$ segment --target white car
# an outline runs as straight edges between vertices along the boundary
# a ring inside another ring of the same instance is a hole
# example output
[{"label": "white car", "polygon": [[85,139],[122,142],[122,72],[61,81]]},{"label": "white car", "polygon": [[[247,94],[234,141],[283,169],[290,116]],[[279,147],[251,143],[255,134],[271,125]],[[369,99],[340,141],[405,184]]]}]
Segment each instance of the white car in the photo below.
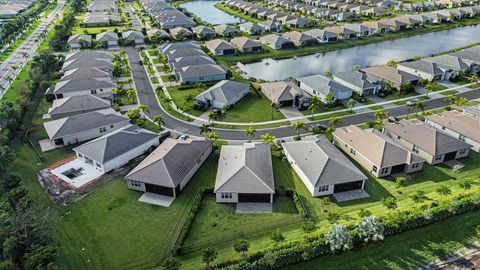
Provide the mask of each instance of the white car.
[{"label": "white car", "polygon": [[178,137],[180,138],[177,139],[184,140],[188,140],[189,139],[189,135],[185,134],[182,135]]}]

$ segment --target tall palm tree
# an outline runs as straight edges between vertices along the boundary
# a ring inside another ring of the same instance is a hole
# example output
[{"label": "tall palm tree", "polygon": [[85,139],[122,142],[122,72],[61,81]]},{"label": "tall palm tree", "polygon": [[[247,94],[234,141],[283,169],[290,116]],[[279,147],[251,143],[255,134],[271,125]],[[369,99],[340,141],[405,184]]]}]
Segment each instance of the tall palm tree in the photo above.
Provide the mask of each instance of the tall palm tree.
[{"label": "tall palm tree", "polygon": [[426,96],[428,97],[430,90],[431,92],[434,88],[434,85],[430,82],[428,82],[425,86],[424,88],[426,92]]},{"label": "tall palm tree", "polygon": [[477,75],[473,75],[468,78],[468,79],[471,84],[473,84],[477,82],[478,81],[478,77]]},{"label": "tall palm tree", "polygon": [[313,120],[313,115],[315,111],[317,111],[321,103],[320,98],[319,100],[318,96],[312,96],[311,99],[310,105],[309,105],[308,109],[310,112]]},{"label": "tall palm tree", "polygon": [[213,111],[212,111],[208,112],[209,123],[210,121],[213,125],[214,122],[214,120],[217,116],[217,113]]},{"label": "tall palm tree", "polygon": [[452,95],[448,96],[446,99],[445,97],[445,101],[448,101],[450,105],[450,106],[454,104],[457,100],[458,99],[456,95]]},{"label": "tall palm tree", "polygon": [[341,118],[335,117],[331,117],[329,121],[329,124],[332,129],[334,129],[342,122]]},{"label": "tall palm tree", "polygon": [[350,109],[350,110],[352,113],[355,106],[355,100],[352,98],[350,98],[347,103],[347,105]]},{"label": "tall palm tree", "polygon": [[148,105],[142,104],[137,108],[143,113],[143,114],[149,112],[149,108]]},{"label": "tall palm tree", "polygon": [[252,141],[254,137],[257,132],[256,129],[255,129],[252,127],[248,127],[245,131],[248,138],[249,136]]},{"label": "tall palm tree", "polygon": [[212,131],[210,127],[210,125],[206,124],[201,124],[203,125],[199,127],[200,131],[200,134],[204,134],[206,135],[210,132]]},{"label": "tall palm tree", "polygon": [[378,110],[374,112],[374,117],[378,118],[383,119],[387,116],[387,113],[383,110]]},{"label": "tall palm tree", "polygon": [[273,102],[272,101],[270,105],[271,107],[271,119],[273,119],[273,117],[274,109],[277,108],[277,103]]},{"label": "tall palm tree", "polygon": [[163,115],[159,114],[158,116],[157,114],[153,120],[155,124],[156,123],[159,127],[160,128],[162,128],[162,125],[165,125],[165,120]]},{"label": "tall palm tree", "polygon": [[135,101],[136,93],[135,89],[129,89],[127,92],[127,98],[132,100],[132,102]]},{"label": "tall palm tree", "polygon": [[419,101],[416,102],[414,106],[415,108],[416,110],[417,108],[416,115],[418,115],[418,111],[420,110],[423,114],[425,107],[425,106],[423,102],[419,100]]},{"label": "tall palm tree", "polygon": [[306,129],[306,125],[305,123],[301,121],[298,121],[294,123],[293,122],[292,127],[295,132],[297,132],[297,138],[300,138],[300,132],[302,129]]}]

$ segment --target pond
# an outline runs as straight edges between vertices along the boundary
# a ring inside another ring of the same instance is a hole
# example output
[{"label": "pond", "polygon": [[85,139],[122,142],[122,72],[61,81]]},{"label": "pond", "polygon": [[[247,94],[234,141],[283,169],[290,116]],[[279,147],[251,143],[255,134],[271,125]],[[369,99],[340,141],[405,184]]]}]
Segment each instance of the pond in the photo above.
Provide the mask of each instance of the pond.
[{"label": "pond", "polygon": [[204,1],[191,1],[181,4],[180,7],[185,8],[189,12],[195,15],[207,23],[215,25],[220,24],[227,24],[238,23],[243,22],[243,20],[227,13],[215,7],[215,5],[221,1],[210,1],[206,0]]},{"label": "pond", "polygon": [[280,80],[291,77],[295,78],[317,74],[322,74],[329,69],[333,73],[352,70],[354,65],[359,65],[363,67],[387,63],[391,58],[397,61],[405,60],[415,56],[428,56],[438,52],[451,50],[455,48],[467,46],[469,43],[480,42],[480,25],[475,25],[436,32],[400,39],[328,52],[280,60],[264,59],[260,62],[245,64],[239,63],[238,66],[248,77],[252,77],[269,81]]}]

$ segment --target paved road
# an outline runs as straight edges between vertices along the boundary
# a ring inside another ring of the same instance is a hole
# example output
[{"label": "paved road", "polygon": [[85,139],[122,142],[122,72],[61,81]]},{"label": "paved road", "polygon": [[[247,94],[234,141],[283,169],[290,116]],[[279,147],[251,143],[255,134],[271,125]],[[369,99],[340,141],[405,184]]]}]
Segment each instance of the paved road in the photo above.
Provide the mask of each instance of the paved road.
[{"label": "paved road", "polygon": [[4,62],[0,66],[0,99],[6,90],[10,87],[11,81],[15,80],[18,74],[26,63],[32,58],[35,51],[40,44],[50,28],[49,27],[53,26],[55,21],[55,15],[59,14],[64,3],[59,1],[57,7],[50,13],[48,17],[40,19],[41,23],[39,25],[24,41],[21,45],[16,48]]},{"label": "paved road", "polygon": [[[170,129],[196,136],[201,136],[198,126],[180,120],[172,117],[161,108],[158,103],[153,89],[151,85],[144,67],[138,64],[140,57],[136,48],[128,48],[126,51],[129,58],[132,71],[140,103],[148,105],[150,111],[147,115],[152,118],[159,114],[163,115],[165,119],[166,127]],[[344,126],[354,124],[359,124],[375,120],[373,112],[367,112],[342,118],[342,122],[340,126]],[[278,138],[292,136],[296,134],[290,126],[285,126],[276,128],[261,130],[257,130],[256,138],[260,138],[261,134],[270,133]],[[236,130],[216,129],[212,129],[221,134],[221,139],[232,140],[247,140],[244,130]],[[449,105],[444,99],[436,99],[430,100],[424,102],[425,110],[429,110]],[[401,116],[407,113],[407,106],[401,106],[384,110],[391,116]],[[470,100],[480,98],[480,90],[475,90],[466,93],[458,94],[457,97],[466,97]],[[328,124],[328,120],[324,120],[316,123]],[[311,125],[310,122],[307,126]]]}]

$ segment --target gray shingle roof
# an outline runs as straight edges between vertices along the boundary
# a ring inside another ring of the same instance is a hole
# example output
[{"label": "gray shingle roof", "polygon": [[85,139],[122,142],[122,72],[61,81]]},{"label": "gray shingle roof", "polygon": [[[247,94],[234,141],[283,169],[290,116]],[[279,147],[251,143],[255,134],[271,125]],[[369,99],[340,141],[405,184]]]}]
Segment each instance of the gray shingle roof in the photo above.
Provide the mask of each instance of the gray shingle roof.
[{"label": "gray shingle roof", "polygon": [[439,75],[444,73],[438,68],[438,67],[436,63],[420,60],[416,60],[418,61],[404,62],[397,64],[403,66],[422,71],[423,72],[434,75]]},{"label": "gray shingle roof", "polygon": [[106,109],[104,110],[96,111],[77,115],[64,118],[44,123],[44,126],[50,139],[52,140],[66,136],[78,133],[97,128],[119,123],[124,122],[130,122],[129,118],[121,115],[120,113],[116,112],[112,109]]},{"label": "gray shingle roof", "polygon": [[240,82],[227,80],[222,80],[211,87],[196,97],[197,100],[212,100],[218,101],[229,104],[233,104],[235,99],[239,93],[249,88],[248,84]]},{"label": "gray shingle roof", "polygon": [[242,145],[227,145],[222,147],[219,160],[214,192],[227,192],[250,193],[268,193],[273,194],[275,191],[270,144],[266,143],[245,143]]},{"label": "gray shingle roof", "polygon": [[372,88],[377,86],[367,80],[367,76],[365,74],[358,71],[347,71],[345,72],[336,73],[334,76],[338,78],[348,82],[354,85],[363,89],[367,89]]},{"label": "gray shingle roof", "polygon": [[93,78],[84,77],[79,79],[61,81],[57,83],[53,91],[54,94],[63,93],[68,93],[87,90],[107,88],[112,88],[116,85],[111,81],[100,80]]},{"label": "gray shingle roof", "polygon": [[287,142],[282,144],[283,147],[296,164],[307,177],[310,182],[315,186],[339,184],[363,180],[368,178],[324,136],[322,135],[311,140],[307,140],[292,142]]},{"label": "gray shingle roof", "polygon": [[109,108],[111,106],[109,101],[100,98],[93,95],[81,95],[79,96],[75,96],[67,97],[60,99],[54,100],[52,106],[48,112],[50,116],[54,117],[55,115],[69,113],[75,113],[80,114],[89,111]]},{"label": "gray shingle roof", "polygon": [[64,74],[61,79],[61,81],[73,80],[85,78],[101,78],[110,79],[110,74],[107,72],[94,67],[82,67],[80,68],[72,69],[64,72]]},{"label": "gray shingle roof", "polygon": [[104,163],[114,159],[131,150],[159,137],[159,135],[145,129],[133,125],[129,125],[123,128],[81,145],[73,149],[74,150],[100,163]]},{"label": "gray shingle roof", "polygon": [[201,55],[199,56],[189,56],[177,58],[169,63],[173,66],[171,67],[176,70],[183,67],[189,66],[200,65],[211,64],[215,64],[215,61],[210,58],[211,57]]},{"label": "gray shingle roof", "polygon": [[168,138],[159,146],[146,158],[128,174],[125,178],[129,180],[138,181],[166,187],[174,188],[177,187],[202,157],[212,146],[212,142],[204,140],[187,140],[185,141],[172,139]]},{"label": "gray shingle roof", "polygon": [[319,92],[324,94],[325,95],[332,91],[333,95],[338,94],[342,92],[349,92],[353,91],[351,89],[336,82],[328,78],[324,77],[320,75],[312,75],[314,76],[309,76],[296,79],[300,82],[310,86]]},{"label": "gray shingle roof", "polygon": [[205,65],[199,65],[182,67],[181,69],[177,71],[182,77],[182,78],[186,78],[198,76],[204,76],[222,74],[226,74],[226,71],[222,69],[219,65],[213,64],[209,64]]}]

